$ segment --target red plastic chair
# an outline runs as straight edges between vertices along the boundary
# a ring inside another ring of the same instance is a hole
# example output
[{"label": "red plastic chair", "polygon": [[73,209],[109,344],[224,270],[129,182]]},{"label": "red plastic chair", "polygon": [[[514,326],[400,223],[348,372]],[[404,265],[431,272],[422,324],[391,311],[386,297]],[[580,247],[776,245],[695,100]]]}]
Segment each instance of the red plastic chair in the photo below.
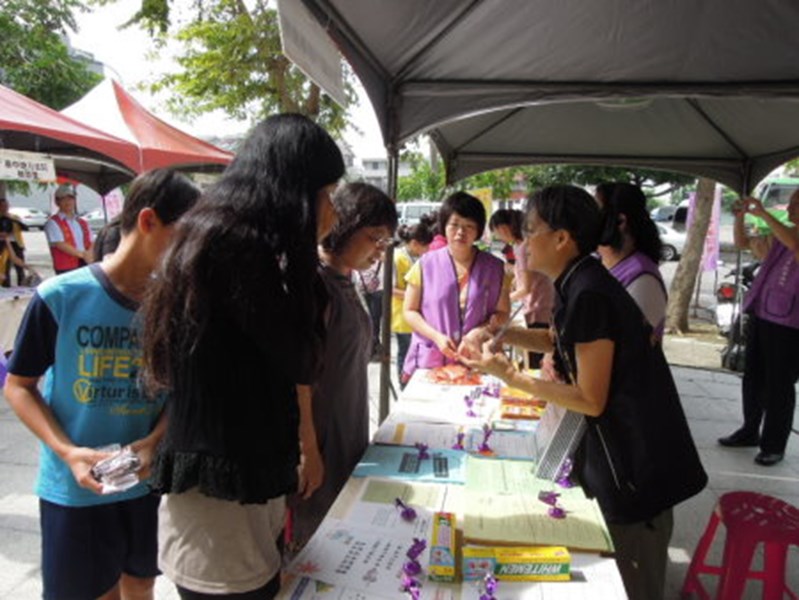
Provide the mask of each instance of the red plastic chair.
[{"label": "red plastic chair", "polygon": [[[785,593],[794,600],[799,600],[798,596],[788,588],[785,578],[787,552],[790,545],[799,545],[799,509],[776,498],[753,492],[731,492],[722,495],[699,542],[682,587],[682,596],[687,597],[694,593],[704,600],[709,600],[710,596],[699,579],[699,574],[711,574],[720,576],[716,600],[740,600],[749,578],[763,581],[763,600],[782,600]],[[727,534],[721,566],[708,565],[705,560],[720,522],[726,526]],[[765,543],[764,569],[760,571],[749,570],[757,546],[761,542]]]}]

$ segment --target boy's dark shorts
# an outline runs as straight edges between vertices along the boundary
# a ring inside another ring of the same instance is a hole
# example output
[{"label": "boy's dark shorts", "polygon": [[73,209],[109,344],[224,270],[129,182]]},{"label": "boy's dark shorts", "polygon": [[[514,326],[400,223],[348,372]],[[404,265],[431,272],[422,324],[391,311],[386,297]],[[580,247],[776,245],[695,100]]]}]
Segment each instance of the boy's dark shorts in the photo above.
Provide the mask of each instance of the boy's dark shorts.
[{"label": "boy's dark shorts", "polygon": [[137,499],[86,507],[71,507],[58,505],[40,499],[40,518],[42,538],[42,558],[43,598],[47,600],[87,600],[97,598],[112,588],[123,573],[138,578],[150,578],[158,575],[157,560],[157,519],[159,496],[148,495]]}]

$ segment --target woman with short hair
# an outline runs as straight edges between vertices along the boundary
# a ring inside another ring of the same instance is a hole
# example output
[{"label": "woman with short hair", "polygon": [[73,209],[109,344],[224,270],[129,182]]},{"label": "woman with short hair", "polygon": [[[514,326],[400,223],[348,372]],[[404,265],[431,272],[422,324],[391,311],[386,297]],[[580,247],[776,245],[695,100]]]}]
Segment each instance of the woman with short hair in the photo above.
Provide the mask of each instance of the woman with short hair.
[{"label": "woman with short hair", "polygon": [[459,348],[465,364],[501,378],[506,384],[585,416],[587,429],[574,458],[574,473],[588,495],[597,498],[613,540],[616,558],[629,598],[653,600],[663,597],[668,546],[673,527],[673,507],[701,491],[708,482],[681,406],[679,396],[660,345],[651,342],[651,329],[637,305],[616,279],[592,256],[600,237],[602,218],[597,202],[585,191],[573,186],[553,186],[531,195],[527,206],[526,231],[532,266],[550,277],[558,293],[553,335],[547,330],[508,329],[498,341],[544,352],[555,351],[565,383],[545,381],[517,371],[503,352],[496,352],[490,332],[482,331],[480,347],[476,333]]},{"label": "woman with short hair", "polygon": [[483,234],[486,222],[485,208],[478,199],[464,192],[456,192],[443,202],[439,214],[440,229],[446,234],[447,247],[427,252],[412,268],[407,277],[407,287],[404,303],[404,317],[413,330],[410,346],[404,363],[403,378],[408,381],[417,368],[433,368],[456,362],[458,345],[472,329],[490,324],[492,328],[500,326],[509,316],[510,301],[502,261],[487,252],[479,250],[474,244]]}]

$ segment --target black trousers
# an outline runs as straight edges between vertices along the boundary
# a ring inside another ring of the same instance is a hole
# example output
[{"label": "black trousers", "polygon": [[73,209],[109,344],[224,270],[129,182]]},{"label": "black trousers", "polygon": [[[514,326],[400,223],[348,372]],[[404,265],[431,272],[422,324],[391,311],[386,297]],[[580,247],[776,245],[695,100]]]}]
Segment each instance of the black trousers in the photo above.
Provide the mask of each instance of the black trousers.
[{"label": "black trousers", "polygon": [[799,377],[799,330],[763,320],[751,315],[746,351],[746,360],[742,386],[744,429],[749,434],[756,435],[762,426],[760,447],[763,452],[783,454],[791,431],[796,401],[795,385]]}]

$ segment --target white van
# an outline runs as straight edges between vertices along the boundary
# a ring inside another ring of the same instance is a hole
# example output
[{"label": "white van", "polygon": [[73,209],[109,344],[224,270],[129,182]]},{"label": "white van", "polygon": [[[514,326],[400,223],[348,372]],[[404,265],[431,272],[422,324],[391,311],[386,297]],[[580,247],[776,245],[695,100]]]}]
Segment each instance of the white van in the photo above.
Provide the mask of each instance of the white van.
[{"label": "white van", "polygon": [[409,201],[411,202],[398,202],[396,206],[400,225],[413,225],[419,222],[420,218],[426,214],[435,213],[440,209],[441,203],[437,202]]}]

